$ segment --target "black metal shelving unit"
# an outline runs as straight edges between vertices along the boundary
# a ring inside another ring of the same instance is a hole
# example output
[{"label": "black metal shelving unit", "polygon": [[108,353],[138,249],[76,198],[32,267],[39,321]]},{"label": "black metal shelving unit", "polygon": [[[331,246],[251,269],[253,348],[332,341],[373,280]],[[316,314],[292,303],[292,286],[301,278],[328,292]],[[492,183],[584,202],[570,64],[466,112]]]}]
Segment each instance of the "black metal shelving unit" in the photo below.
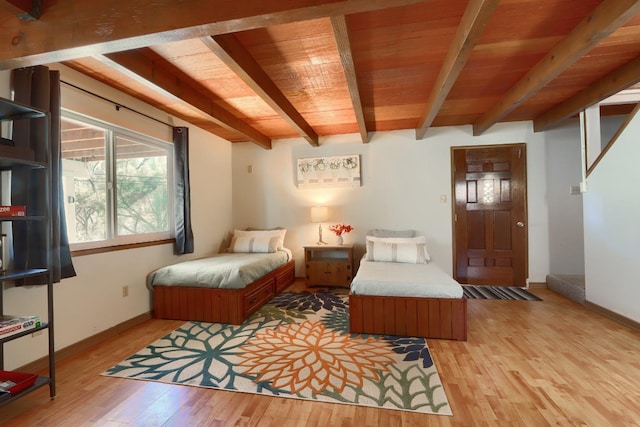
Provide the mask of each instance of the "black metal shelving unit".
[{"label": "black metal shelving unit", "polygon": [[[0,272],[0,315],[5,314],[3,296],[4,282],[45,275],[47,291],[47,322],[41,322],[40,326],[0,339],[0,369],[4,370],[4,343],[21,338],[45,329],[48,333],[48,375],[39,375],[32,385],[9,397],[0,400],[0,406],[7,404],[41,387],[48,385],[51,398],[55,398],[55,365],[53,288],[51,265],[51,221],[50,216],[52,211],[50,162],[51,158],[50,147],[46,153],[47,162],[34,161],[30,150],[11,146],[11,140],[3,137],[0,146],[0,170],[14,170],[18,168],[43,169],[46,176],[47,187],[43,192],[46,212],[38,212],[31,214],[27,205],[27,216],[11,217],[0,217],[0,223],[9,221],[14,222],[30,221],[39,222],[44,222],[48,231],[46,242],[46,264],[38,268],[33,268],[22,270],[10,270]],[[0,122],[23,120],[44,120],[46,128],[49,129],[49,114],[41,110],[0,97]],[[5,313],[9,314],[25,314],[23,313]],[[51,146],[47,139],[47,147]]]}]

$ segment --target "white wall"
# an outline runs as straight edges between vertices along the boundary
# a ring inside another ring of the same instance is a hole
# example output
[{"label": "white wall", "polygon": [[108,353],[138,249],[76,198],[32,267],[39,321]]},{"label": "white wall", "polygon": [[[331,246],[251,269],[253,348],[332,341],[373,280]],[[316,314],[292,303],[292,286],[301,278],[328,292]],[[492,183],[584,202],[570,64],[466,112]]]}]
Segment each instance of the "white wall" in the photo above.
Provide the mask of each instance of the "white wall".
[{"label": "white wall", "polygon": [[637,265],[640,258],[640,227],[638,221],[640,210],[640,193],[635,176],[640,155],[640,145],[637,140],[640,133],[640,114],[633,121],[609,150],[587,179],[588,190],[584,195],[584,207],[586,286],[586,300],[640,323],[640,290]]},{"label": "white wall", "polygon": [[[285,243],[293,252],[297,262],[296,275],[303,276],[303,244],[313,244],[317,239],[317,225],[310,223],[310,207],[319,203],[331,207],[332,217],[328,224],[347,223],[356,228],[346,236],[347,240],[362,245],[366,231],[373,228],[415,229],[427,235],[430,254],[448,273],[452,272],[452,224],[450,148],[454,146],[465,146],[527,142],[529,241],[529,277],[531,282],[544,282],[549,269],[548,221],[545,176],[545,146],[543,134],[533,134],[530,123],[510,123],[495,126],[483,136],[473,138],[470,127],[431,128],[425,140],[416,141],[414,130],[374,133],[369,144],[361,143],[355,134],[321,138],[321,147],[314,148],[302,139],[277,141],[270,152],[248,143],[233,144],[233,214],[235,227],[258,226],[264,227],[283,226],[288,229]],[[363,186],[355,188],[298,189],[295,184],[295,166],[297,158],[335,155],[361,154]],[[334,242],[335,236],[325,231],[325,241]],[[446,203],[439,202],[442,195],[446,197]],[[252,166],[253,172],[248,173],[248,166]]]},{"label": "white wall", "polygon": [[[231,212],[231,144],[209,133],[174,118],[139,101],[98,83],[63,66],[59,66],[63,80],[67,81],[177,126],[188,126],[190,131],[190,173],[193,229],[195,237],[195,253],[178,257],[173,254],[173,248],[170,244],[77,257],[72,258],[78,277],[66,279],[55,285],[55,349],[61,349],[135,317],[150,311],[150,295],[145,285],[146,275],[156,268],[174,262],[207,255],[216,252],[221,241],[232,225]],[[125,110],[116,111],[113,105],[62,85],[62,103],[77,111],[170,141],[171,133],[169,128]],[[46,289],[42,287],[12,288],[5,284],[5,313],[26,314],[36,313],[46,317]],[[44,356],[47,348],[45,336],[28,337],[5,344],[5,368],[12,369]],[[0,95],[9,98],[9,72],[1,72],[0,77]],[[122,298],[122,288],[129,285],[129,297]]]},{"label": "white wall", "polygon": [[[578,186],[582,178],[581,167],[581,148],[579,122],[574,118],[561,127],[545,132],[544,136],[546,143],[547,197],[549,209],[549,243],[550,273],[564,275],[585,275],[583,207],[583,194],[570,195],[570,186]],[[619,129],[628,116],[602,116],[598,126],[601,130],[603,142],[608,142]]]},{"label": "white wall", "polygon": [[547,201],[549,212],[549,255],[550,263],[549,270],[550,274],[571,275],[585,275],[582,205],[582,194],[570,195],[571,186],[579,186],[582,177],[581,158],[581,146],[579,125],[577,119],[567,125],[560,128],[544,132],[544,136],[546,144],[547,192]]},{"label": "white wall", "polygon": [[608,116],[602,116],[600,128],[601,128],[601,148],[604,149],[624,123],[629,115],[623,114],[622,115]]}]

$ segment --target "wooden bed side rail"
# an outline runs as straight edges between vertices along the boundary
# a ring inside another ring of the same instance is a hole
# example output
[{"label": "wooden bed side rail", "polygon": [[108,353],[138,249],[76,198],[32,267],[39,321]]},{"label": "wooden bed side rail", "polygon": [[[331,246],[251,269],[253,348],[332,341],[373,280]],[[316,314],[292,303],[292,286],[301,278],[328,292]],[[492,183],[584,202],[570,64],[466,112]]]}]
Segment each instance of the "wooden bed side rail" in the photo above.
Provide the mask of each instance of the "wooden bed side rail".
[{"label": "wooden bed side rail", "polygon": [[283,290],[295,280],[295,263],[292,259],[286,264],[269,273],[242,289],[226,289],[185,286],[168,286],[160,285],[154,286],[153,297],[153,318],[237,324],[241,324],[244,320],[272,298]]},{"label": "wooden bed side rail", "polygon": [[467,299],[461,299],[377,296],[359,295],[349,294],[350,324],[350,333],[360,333],[405,336],[409,336],[466,341],[467,337]]},{"label": "wooden bed side rail", "polygon": [[243,290],[229,289],[223,290],[198,287],[174,286],[165,286],[159,285],[154,287],[154,309],[153,314],[154,318],[193,321],[239,324],[243,322]]}]

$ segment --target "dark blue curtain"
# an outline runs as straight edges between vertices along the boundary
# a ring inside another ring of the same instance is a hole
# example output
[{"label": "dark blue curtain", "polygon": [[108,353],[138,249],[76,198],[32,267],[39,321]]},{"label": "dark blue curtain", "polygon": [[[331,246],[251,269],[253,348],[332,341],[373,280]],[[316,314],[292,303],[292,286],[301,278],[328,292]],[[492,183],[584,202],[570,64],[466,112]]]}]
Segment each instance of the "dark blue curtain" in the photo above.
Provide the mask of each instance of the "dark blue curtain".
[{"label": "dark blue curtain", "polygon": [[189,165],[189,153],[188,146],[189,142],[188,127],[174,127],[173,132],[175,175],[175,188],[174,192],[175,196],[175,223],[176,227],[175,246],[175,253],[179,254],[194,253],[194,239],[191,225],[190,202]]},{"label": "dark blue curtain", "polygon": [[[47,162],[47,132],[50,146],[51,160],[51,192],[52,212],[49,212],[52,224],[51,239],[51,254],[53,282],[76,275],[72,262],[66,227],[62,185],[62,164],[60,138],[60,79],[58,71],[50,71],[45,65],[12,70],[11,83],[15,101],[28,105],[50,113],[49,130],[44,119],[24,120],[14,121],[12,136],[15,146],[33,150],[36,161]],[[13,265],[15,269],[40,268],[46,265],[46,236],[48,232],[45,222],[23,221],[12,222],[13,251]],[[31,213],[42,214],[46,212],[47,195],[43,191],[46,187],[46,171],[27,168],[14,168],[11,172],[11,203],[15,205],[25,205]],[[17,284],[41,284],[47,282],[44,277],[36,277]]]}]

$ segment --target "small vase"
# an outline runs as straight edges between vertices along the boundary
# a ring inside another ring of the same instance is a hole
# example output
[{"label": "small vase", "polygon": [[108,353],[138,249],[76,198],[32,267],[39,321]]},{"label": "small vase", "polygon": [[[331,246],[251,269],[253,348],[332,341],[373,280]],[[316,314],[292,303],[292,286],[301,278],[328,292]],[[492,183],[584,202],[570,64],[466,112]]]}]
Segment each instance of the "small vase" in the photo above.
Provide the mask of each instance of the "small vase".
[{"label": "small vase", "polygon": [[344,241],[343,238],[344,237],[340,235],[338,236],[337,237],[337,244],[339,245],[343,245]]}]

